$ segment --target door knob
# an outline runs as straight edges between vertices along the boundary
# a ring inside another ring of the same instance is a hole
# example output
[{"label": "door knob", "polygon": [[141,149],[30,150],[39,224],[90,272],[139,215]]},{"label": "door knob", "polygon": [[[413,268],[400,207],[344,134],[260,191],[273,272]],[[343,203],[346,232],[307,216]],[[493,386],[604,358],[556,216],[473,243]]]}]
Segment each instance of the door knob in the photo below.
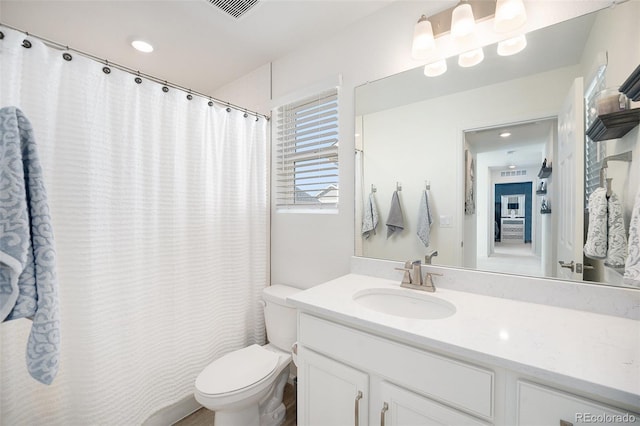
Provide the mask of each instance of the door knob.
[{"label": "door knob", "polygon": [[563,268],[567,268],[574,272],[575,266],[575,264],[573,260],[569,263],[565,263],[564,261],[559,261],[560,266]]}]

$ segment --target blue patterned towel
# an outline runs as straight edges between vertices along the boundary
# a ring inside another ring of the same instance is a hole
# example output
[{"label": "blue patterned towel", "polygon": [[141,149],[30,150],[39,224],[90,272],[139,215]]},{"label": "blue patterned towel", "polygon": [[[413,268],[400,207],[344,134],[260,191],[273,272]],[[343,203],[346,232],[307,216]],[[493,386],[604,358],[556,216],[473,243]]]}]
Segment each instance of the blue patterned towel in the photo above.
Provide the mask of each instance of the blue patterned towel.
[{"label": "blue patterned towel", "polygon": [[27,345],[26,356],[27,369],[33,378],[45,384],[52,382],[58,370],[60,338],[59,331],[59,311],[55,265],[55,254],[51,222],[43,180],[42,170],[37,156],[34,136],[31,124],[20,110],[14,107],[0,108],[0,322],[20,318],[30,318],[33,322]]}]

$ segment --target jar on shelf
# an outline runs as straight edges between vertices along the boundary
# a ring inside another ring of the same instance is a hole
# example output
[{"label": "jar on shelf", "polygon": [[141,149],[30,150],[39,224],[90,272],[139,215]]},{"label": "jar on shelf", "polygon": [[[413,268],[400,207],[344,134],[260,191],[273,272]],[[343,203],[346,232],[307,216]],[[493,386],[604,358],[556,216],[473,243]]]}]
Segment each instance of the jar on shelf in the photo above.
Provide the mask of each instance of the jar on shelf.
[{"label": "jar on shelf", "polygon": [[619,88],[615,87],[616,88],[608,88],[601,91],[595,96],[595,111],[598,116],[626,110],[628,110],[630,105],[629,100],[624,93],[619,92]]}]

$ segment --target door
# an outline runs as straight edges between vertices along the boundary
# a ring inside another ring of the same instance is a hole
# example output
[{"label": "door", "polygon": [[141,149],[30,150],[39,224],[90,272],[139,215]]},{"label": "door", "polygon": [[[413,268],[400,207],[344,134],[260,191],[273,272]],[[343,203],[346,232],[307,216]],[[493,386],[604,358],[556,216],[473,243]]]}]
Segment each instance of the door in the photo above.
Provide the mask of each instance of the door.
[{"label": "door", "polygon": [[387,382],[381,382],[380,387],[380,394],[382,401],[377,404],[380,418],[378,423],[375,418],[370,424],[379,424],[383,426],[444,426],[448,425],[463,426],[471,425],[478,426],[486,426],[487,424],[463,413],[435,402],[425,397]]},{"label": "door", "polygon": [[551,206],[552,212],[557,218],[557,261],[558,277],[566,279],[582,280],[584,202],[583,204],[584,190],[584,122],[583,81],[581,77],[575,80],[565,100],[558,118],[558,159],[552,170],[553,175],[557,180],[557,196],[555,200],[556,206]]},{"label": "door", "polygon": [[368,424],[368,389],[369,379],[367,374],[351,367],[318,354],[303,347],[299,347],[298,354],[298,424],[304,426],[364,426]]},{"label": "door", "polygon": [[640,425],[640,416],[636,413],[625,412],[611,407],[554,389],[526,382],[518,381],[517,426],[561,425],[566,426],[589,424],[598,426],[629,425]]}]

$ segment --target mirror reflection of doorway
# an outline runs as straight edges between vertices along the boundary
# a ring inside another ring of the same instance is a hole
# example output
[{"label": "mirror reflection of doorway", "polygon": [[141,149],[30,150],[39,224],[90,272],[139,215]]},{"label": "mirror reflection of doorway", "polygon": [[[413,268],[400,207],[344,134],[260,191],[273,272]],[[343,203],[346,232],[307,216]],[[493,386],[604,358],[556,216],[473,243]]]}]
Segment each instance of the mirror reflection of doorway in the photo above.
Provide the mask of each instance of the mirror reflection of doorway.
[{"label": "mirror reflection of doorway", "polygon": [[544,215],[540,214],[541,205],[546,195],[536,195],[541,179],[537,176],[544,158],[553,157],[555,118],[518,123],[514,123],[465,132],[465,147],[473,157],[475,170],[474,183],[476,202],[475,214],[465,216],[465,241],[471,241],[474,246],[467,246],[463,255],[464,265],[487,271],[540,276],[544,275],[544,260],[550,249],[553,236],[545,232]]}]

